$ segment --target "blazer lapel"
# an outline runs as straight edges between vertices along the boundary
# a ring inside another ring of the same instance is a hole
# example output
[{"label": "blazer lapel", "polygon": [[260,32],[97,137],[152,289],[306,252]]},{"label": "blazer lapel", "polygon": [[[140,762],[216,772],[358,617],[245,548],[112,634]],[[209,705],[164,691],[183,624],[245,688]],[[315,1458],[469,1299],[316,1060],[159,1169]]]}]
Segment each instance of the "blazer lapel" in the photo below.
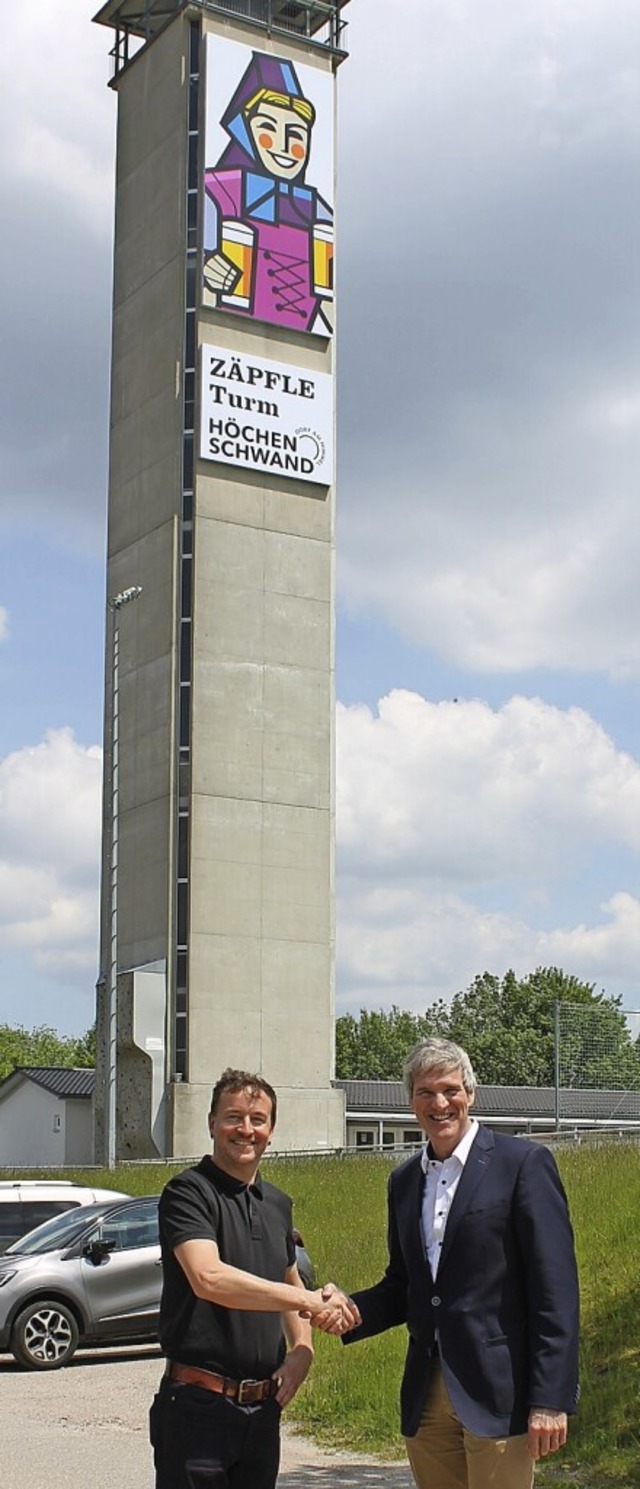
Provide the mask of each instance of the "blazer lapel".
[{"label": "blazer lapel", "polygon": [[407,1249],[406,1262],[408,1270],[421,1265],[429,1269],[425,1254],[422,1233],[422,1200],[424,1184],[424,1175],[420,1155],[416,1155],[405,1172],[402,1190],[396,1202],[396,1216],[399,1234],[402,1238]]},{"label": "blazer lapel", "polygon": [[494,1138],[490,1130],[480,1126],[472,1145],[449,1211],[438,1271],[439,1273],[445,1264],[460,1220],[464,1214],[478,1186],[482,1181],[493,1158]]}]

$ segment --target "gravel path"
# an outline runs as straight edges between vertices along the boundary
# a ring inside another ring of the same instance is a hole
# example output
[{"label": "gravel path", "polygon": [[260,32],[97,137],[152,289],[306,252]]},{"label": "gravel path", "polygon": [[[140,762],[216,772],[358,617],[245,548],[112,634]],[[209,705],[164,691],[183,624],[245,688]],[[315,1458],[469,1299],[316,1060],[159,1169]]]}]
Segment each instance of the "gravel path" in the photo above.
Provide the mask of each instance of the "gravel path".
[{"label": "gravel path", "polygon": [[[21,1372],[10,1357],[0,1357],[0,1439],[2,1443],[2,1489],[133,1489],[153,1489],[153,1473],[147,1435],[146,1413],[160,1374],[161,1362],[156,1351],[142,1349],[116,1353],[110,1351],[82,1352],[68,1369],[42,1374]],[[377,1459],[322,1450],[285,1426],[279,1489],[411,1489],[412,1480],[405,1464],[383,1464]]]},{"label": "gravel path", "polygon": [[308,1440],[284,1428],[282,1464],[278,1482],[282,1489],[384,1489],[413,1489],[413,1481],[406,1464],[386,1464],[375,1458],[338,1452],[323,1451]]}]

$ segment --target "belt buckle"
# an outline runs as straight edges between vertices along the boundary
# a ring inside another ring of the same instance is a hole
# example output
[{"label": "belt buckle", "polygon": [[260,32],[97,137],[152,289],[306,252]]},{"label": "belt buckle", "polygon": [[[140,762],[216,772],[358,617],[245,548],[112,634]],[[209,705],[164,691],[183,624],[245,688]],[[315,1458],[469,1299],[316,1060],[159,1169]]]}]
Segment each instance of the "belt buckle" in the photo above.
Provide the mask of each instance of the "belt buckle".
[{"label": "belt buckle", "polygon": [[[239,1405],[251,1403],[251,1397],[245,1393],[256,1388],[260,1383],[255,1379],[247,1378],[239,1382],[237,1394],[237,1401]],[[253,1399],[255,1400],[255,1395]]]}]

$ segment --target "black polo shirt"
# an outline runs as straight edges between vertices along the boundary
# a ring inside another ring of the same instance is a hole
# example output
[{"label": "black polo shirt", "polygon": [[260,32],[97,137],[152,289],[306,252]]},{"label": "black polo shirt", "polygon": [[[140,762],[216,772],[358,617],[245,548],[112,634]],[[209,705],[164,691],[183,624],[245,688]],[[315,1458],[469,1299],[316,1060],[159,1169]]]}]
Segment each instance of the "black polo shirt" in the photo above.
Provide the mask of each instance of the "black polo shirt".
[{"label": "black polo shirt", "polygon": [[291,1200],[284,1193],[257,1176],[254,1184],[246,1185],[220,1170],[207,1155],[199,1164],[168,1181],[159,1204],[160,1232],[164,1278],[159,1331],[163,1351],[172,1360],[199,1365],[237,1380],[246,1378],[265,1379],[277,1369],[287,1352],[280,1314],[228,1308],[196,1298],[174,1253],[175,1247],[188,1240],[214,1239],[222,1261],[270,1281],[284,1282],[287,1268],[295,1262],[295,1245],[292,1233]]}]

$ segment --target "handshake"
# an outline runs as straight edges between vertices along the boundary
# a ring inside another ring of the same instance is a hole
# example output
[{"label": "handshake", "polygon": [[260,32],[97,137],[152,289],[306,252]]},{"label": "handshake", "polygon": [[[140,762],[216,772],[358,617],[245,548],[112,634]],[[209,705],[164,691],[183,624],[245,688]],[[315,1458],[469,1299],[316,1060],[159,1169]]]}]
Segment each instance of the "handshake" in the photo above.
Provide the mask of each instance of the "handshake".
[{"label": "handshake", "polygon": [[308,1307],[300,1311],[300,1316],[309,1320],[313,1326],[328,1334],[342,1335],[361,1324],[361,1317],[358,1309],[353,1300],[334,1284],[330,1282],[315,1291],[310,1292],[308,1299]]}]

